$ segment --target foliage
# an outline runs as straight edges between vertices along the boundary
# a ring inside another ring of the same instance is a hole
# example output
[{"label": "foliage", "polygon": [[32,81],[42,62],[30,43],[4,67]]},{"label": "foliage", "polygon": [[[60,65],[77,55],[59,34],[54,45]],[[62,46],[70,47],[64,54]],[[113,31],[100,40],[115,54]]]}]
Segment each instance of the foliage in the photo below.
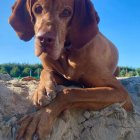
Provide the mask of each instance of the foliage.
[{"label": "foliage", "polygon": [[23,77],[30,76],[34,77],[39,78],[40,73],[42,69],[42,68],[41,64],[21,64],[9,63],[7,64],[0,64],[0,73],[4,73],[3,74],[7,73],[11,75],[13,77]]},{"label": "foliage", "polygon": [[25,67],[22,72],[22,76],[25,76],[23,77],[30,75],[31,75],[31,68],[27,67]]},{"label": "foliage", "polygon": [[[18,66],[16,66],[12,68],[10,72],[10,75],[13,77],[18,77],[20,74],[20,70]],[[7,73],[8,73],[8,72],[7,71]]]},{"label": "foliage", "polygon": [[[12,63],[9,63],[5,64],[0,64],[0,73],[5,73],[3,74],[7,73],[11,75],[13,77],[19,77],[32,76],[38,78],[39,78],[41,70],[42,70],[42,68],[41,64],[18,64]],[[123,67],[120,67],[120,71],[119,76],[121,77],[125,77],[140,76],[140,68]]]},{"label": "foliage", "polygon": [[140,68],[134,69],[136,68],[126,67],[120,67],[120,72],[119,76],[122,77],[129,77],[136,76],[140,76]]}]

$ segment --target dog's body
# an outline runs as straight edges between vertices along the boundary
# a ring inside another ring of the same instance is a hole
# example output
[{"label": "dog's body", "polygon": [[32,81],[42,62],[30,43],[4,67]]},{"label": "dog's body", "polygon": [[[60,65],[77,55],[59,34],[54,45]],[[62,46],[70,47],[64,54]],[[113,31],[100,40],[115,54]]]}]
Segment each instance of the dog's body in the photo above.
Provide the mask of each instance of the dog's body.
[{"label": "dog's body", "polygon": [[[50,66],[48,61],[48,63],[47,64],[46,59],[44,63],[42,58],[43,65],[45,62],[46,64],[46,69],[48,67],[54,70],[60,74],[67,79],[70,80],[78,82],[80,82],[80,80],[85,81],[86,81],[91,84],[93,82],[88,82],[88,80],[90,81],[92,77],[93,79],[96,77],[96,73],[97,73],[101,72],[101,76],[103,71],[103,73],[110,73],[113,75],[117,67],[118,57],[118,52],[115,46],[107,39],[100,33],[98,33],[95,37],[88,42],[85,46],[80,49],[76,50],[69,48],[64,49],[64,52],[63,52],[58,60],[53,62],[51,60]],[[96,82],[91,85],[92,86],[96,86]],[[43,55],[40,57],[43,58]],[[85,84],[84,82],[83,85]]]},{"label": "dog's body", "polygon": [[[45,140],[45,135],[49,133],[56,118],[62,111],[68,108],[80,108],[98,110],[117,102],[121,103],[124,102],[123,107],[128,110],[132,110],[132,106],[130,98],[127,92],[117,80],[114,75],[117,68],[118,56],[118,52],[115,46],[104,36],[99,32],[98,27],[99,18],[90,0],[61,0],[57,1],[49,0],[48,1],[44,0],[17,0],[17,2],[13,8],[13,13],[10,18],[10,22],[20,38],[24,40],[28,40],[35,34],[36,39],[35,52],[40,58],[44,69],[41,74],[39,87],[33,97],[33,102],[39,107],[44,106],[49,102],[50,104],[40,111],[35,115],[31,115],[22,121],[22,126],[19,132],[17,139],[24,137],[27,139],[31,139],[34,132],[37,131],[41,140]],[[78,84],[86,88],[66,88],[59,92],[55,100],[55,86],[61,84],[63,85]],[[21,20],[22,11],[26,4],[27,8],[23,10],[25,15],[26,12],[26,16]],[[25,24],[29,24],[30,30],[25,29]],[[47,128],[43,125],[49,120]],[[54,100],[51,104],[49,99],[54,99]],[[28,21],[30,16],[32,21]],[[32,132],[27,133],[29,129]],[[28,128],[26,132],[26,127]]]}]

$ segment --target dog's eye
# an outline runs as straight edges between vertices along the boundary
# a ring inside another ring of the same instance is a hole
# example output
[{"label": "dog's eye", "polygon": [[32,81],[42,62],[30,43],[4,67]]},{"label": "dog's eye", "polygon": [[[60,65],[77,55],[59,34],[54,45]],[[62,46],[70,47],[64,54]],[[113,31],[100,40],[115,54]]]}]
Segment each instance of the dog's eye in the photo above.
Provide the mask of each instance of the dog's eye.
[{"label": "dog's eye", "polygon": [[34,9],[34,12],[37,14],[41,14],[43,10],[42,6],[38,4],[37,4]]},{"label": "dog's eye", "polygon": [[67,8],[65,9],[61,12],[59,16],[62,17],[67,17],[71,16],[72,12],[70,8]]}]

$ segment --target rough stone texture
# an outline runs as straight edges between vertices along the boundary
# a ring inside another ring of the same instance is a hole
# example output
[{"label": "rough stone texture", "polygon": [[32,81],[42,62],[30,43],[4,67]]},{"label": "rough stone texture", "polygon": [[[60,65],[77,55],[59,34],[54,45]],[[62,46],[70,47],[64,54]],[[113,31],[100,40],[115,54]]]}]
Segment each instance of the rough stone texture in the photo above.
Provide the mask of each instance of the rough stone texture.
[{"label": "rough stone texture", "polygon": [[[51,134],[49,140],[140,140],[140,77],[132,77],[134,78],[121,79],[122,84],[124,85],[129,92],[134,104],[134,112],[126,112],[121,106],[121,104],[114,104],[100,111],[78,110],[73,110],[65,111],[57,120],[54,126]],[[16,132],[16,121],[24,115],[34,110],[33,109],[31,104],[30,99],[38,83],[37,81],[24,81],[16,80],[4,81],[0,80],[0,140],[14,140]]]},{"label": "rough stone texture", "polygon": [[9,74],[1,74],[0,72],[0,80],[8,81],[13,79],[11,77]]}]

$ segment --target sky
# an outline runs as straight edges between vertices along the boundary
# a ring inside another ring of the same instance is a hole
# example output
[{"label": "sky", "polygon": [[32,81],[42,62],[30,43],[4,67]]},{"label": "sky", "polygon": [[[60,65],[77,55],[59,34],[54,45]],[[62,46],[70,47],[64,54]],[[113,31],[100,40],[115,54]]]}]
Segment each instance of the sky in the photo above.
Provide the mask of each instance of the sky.
[{"label": "sky", "polygon": [[[140,67],[140,0],[92,0],[97,11],[99,15],[100,19],[99,27],[100,31],[116,45],[119,51],[119,66],[127,66],[131,67],[136,68]],[[34,39],[28,42],[25,42],[19,39],[14,31],[8,22],[8,19],[11,13],[11,7],[13,4],[15,0],[1,0],[0,9],[0,64],[7,63],[30,63],[28,64],[40,63],[40,60],[34,54]]]}]

